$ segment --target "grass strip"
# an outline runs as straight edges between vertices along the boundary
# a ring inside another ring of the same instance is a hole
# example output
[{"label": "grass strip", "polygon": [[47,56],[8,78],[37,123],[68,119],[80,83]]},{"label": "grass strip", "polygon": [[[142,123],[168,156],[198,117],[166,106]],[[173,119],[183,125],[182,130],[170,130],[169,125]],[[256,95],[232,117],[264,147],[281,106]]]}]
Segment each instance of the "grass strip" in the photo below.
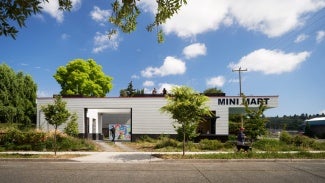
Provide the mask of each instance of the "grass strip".
[{"label": "grass strip", "polygon": [[2,153],[4,154],[0,154],[0,158],[7,159],[5,158],[11,159],[9,158],[26,159],[42,159],[42,158],[65,159],[79,157],[84,156],[86,155],[80,154],[68,154],[56,155],[56,156],[53,154],[28,154],[14,153],[10,154]]},{"label": "grass strip", "polygon": [[154,154],[153,156],[164,159],[325,159],[325,153],[323,152],[318,153],[302,152],[291,153],[275,152],[268,152],[260,153],[250,152],[248,153],[229,153],[201,154],[185,154],[185,156],[184,156],[180,154]]}]

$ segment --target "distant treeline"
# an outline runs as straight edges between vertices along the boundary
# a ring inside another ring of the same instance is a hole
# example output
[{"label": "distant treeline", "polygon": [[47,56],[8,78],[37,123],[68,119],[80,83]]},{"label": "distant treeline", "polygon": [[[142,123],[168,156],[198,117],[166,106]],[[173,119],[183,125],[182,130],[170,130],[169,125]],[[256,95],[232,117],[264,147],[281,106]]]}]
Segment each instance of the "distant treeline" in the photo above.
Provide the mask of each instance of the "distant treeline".
[{"label": "distant treeline", "polygon": [[270,129],[279,129],[294,130],[301,131],[302,129],[302,125],[303,125],[305,120],[314,118],[319,117],[325,117],[325,116],[324,112],[323,114],[312,114],[314,115],[305,114],[289,116],[285,115],[281,117],[278,116],[274,117],[267,117],[268,121],[266,125],[267,128]]}]

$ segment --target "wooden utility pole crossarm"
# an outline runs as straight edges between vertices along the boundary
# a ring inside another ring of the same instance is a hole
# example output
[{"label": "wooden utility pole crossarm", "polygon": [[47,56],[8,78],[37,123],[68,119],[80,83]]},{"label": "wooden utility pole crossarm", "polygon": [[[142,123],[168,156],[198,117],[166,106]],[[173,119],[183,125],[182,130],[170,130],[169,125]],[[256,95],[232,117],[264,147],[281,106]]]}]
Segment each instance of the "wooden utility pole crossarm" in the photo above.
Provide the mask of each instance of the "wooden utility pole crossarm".
[{"label": "wooden utility pole crossarm", "polygon": [[239,74],[239,79],[240,91],[239,95],[242,96],[241,82],[241,72],[246,71],[248,70],[246,69],[242,69],[240,66],[239,69],[234,69],[231,71],[236,72],[240,73]]}]

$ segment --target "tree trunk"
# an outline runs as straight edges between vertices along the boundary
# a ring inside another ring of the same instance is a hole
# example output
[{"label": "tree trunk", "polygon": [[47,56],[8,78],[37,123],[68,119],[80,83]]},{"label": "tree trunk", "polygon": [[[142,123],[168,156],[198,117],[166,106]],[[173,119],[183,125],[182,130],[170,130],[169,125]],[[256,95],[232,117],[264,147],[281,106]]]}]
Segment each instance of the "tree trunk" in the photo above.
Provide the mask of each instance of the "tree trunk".
[{"label": "tree trunk", "polygon": [[185,125],[183,125],[183,157],[185,154],[185,141],[186,137],[185,132]]},{"label": "tree trunk", "polygon": [[55,126],[54,140],[54,146],[55,158],[57,154],[57,141],[56,143],[57,139],[56,135],[57,133],[57,126]]}]

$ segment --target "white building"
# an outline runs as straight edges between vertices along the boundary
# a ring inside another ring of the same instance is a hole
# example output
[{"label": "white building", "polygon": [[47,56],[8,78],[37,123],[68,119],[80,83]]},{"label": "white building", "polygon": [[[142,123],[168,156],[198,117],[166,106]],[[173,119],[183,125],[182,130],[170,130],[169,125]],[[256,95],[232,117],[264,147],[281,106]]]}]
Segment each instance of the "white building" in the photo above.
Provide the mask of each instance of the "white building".
[{"label": "white building", "polygon": [[313,119],[306,120],[304,125],[306,125],[307,122],[310,126],[310,129],[313,135],[318,138],[324,139],[325,137],[325,117],[317,117],[315,118],[311,118]]},{"label": "white building", "polygon": [[[72,113],[76,113],[78,117],[78,125],[80,136],[85,138],[100,139],[109,137],[109,130],[112,125],[117,126],[116,137],[119,140],[135,141],[138,138],[144,135],[153,136],[158,136],[162,134],[176,134],[175,130],[172,125],[174,120],[166,113],[161,113],[160,108],[168,103],[164,97],[154,96],[149,97],[118,97],[96,98],[62,98],[67,104],[67,109]],[[212,118],[205,123],[202,130],[203,135],[211,137],[220,138],[228,136],[229,126],[228,118],[230,113],[244,113],[244,107],[242,104],[242,98],[238,96],[219,96],[210,98],[208,105],[217,118]],[[41,107],[53,102],[54,98],[37,98],[37,128],[48,131],[54,128],[46,122]],[[267,105],[267,108],[273,108],[278,106],[278,96],[248,96],[247,100],[251,108],[257,108],[262,101]],[[63,125],[59,127],[62,130],[65,126]]]}]

